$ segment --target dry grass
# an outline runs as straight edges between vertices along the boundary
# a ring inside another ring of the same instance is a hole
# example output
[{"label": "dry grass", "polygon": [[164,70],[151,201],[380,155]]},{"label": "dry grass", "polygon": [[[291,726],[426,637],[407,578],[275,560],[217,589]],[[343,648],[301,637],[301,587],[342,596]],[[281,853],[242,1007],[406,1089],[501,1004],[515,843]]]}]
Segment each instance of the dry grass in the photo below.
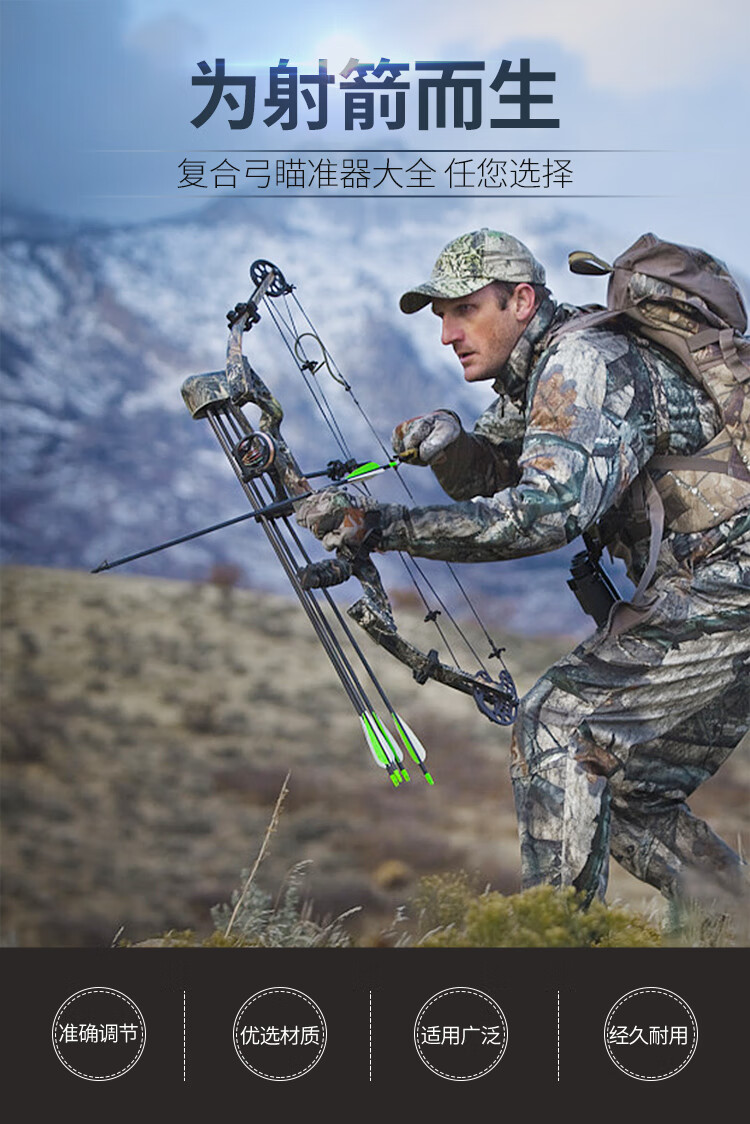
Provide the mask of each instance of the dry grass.
[{"label": "dry grass", "polygon": [[[120,927],[131,942],[171,929],[210,932],[210,907],[229,900],[238,872],[262,839],[285,775],[291,772],[282,825],[256,877],[260,888],[274,890],[297,862],[310,861],[305,883],[318,914],[335,916],[361,905],[354,929],[360,941],[374,940],[424,876],[463,868],[504,894],[518,889],[518,844],[508,775],[509,732],[489,724],[467,699],[434,684],[417,687],[407,670],[367,645],[387,690],[428,749],[434,788],[420,777],[395,791],[373,764],[351,709],[301,612],[288,600],[231,587],[231,613],[226,613],[226,589],[208,581],[202,584],[13,567],[2,574],[3,942],[21,945],[108,945]],[[744,748],[697,795],[693,805],[734,845],[739,834],[750,850],[750,756]],[[565,640],[508,638],[509,662],[521,692],[568,646]],[[613,868],[612,897],[658,913],[659,896]]]}]

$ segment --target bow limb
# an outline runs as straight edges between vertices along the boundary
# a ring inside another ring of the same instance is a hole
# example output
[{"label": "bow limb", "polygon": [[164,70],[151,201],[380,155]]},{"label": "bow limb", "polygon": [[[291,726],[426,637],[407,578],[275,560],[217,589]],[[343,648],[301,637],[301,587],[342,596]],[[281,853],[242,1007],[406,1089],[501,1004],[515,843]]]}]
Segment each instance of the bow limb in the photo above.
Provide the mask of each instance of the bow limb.
[{"label": "bow limb", "polygon": [[420,685],[431,679],[471,696],[482,713],[493,722],[504,725],[514,722],[519,697],[508,671],[502,671],[494,682],[485,671],[471,673],[441,661],[435,648],[425,653],[402,635],[398,630],[390,603],[376,567],[367,553],[361,552],[354,558],[343,556],[340,551],[338,559],[310,564],[299,574],[304,588],[316,588],[340,583],[352,576],[357,577],[364,593],[346,612],[367,633],[374,642],[412,670],[413,677]]}]

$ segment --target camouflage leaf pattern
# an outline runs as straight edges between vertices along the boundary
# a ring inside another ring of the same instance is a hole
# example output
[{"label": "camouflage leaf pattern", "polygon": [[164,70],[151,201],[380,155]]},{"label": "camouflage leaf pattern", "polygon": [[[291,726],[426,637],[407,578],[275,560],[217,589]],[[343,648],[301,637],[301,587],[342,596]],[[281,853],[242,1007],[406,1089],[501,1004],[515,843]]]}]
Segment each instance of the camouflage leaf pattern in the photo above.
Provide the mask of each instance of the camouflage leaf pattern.
[{"label": "camouflage leaf pattern", "polygon": [[[747,894],[746,867],[732,850],[688,810],[687,798],[726,758],[750,725],[750,511],[715,520],[709,529],[692,532],[666,528],[654,577],[640,610],[619,604],[605,627],[548,671],[524,699],[514,730],[512,772],[521,841],[523,884],[574,885],[591,897],[605,894],[610,853],[636,876],[656,886],[668,897],[692,892],[703,883]],[[625,557],[635,583],[646,565],[649,528],[633,485],[653,455],[690,455],[706,445],[722,427],[717,407],[673,355],[631,331],[610,326],[571,331],[550,344],[550,337],[575,311],[547,300],[540,308],[495,383],[498,398],[440,468],[439,478],[459,503],[407,509],[395,504],[383,509],[382,547],[453,561],[499,560],[550,551],[597,525],[614,553]]]},{"label": "camouflage leaf pattern", "polygon": [[[382,547],[450,561],[491,561],[542,553],[565,545],[611,512],[616,512],[607,529],[613,552],[627,557],[635,580],[644,563],[635,546],[644,535],[629,489],[654,453],[688,455],[703,446],[721,427],[716,409],[702,389],[686,377],[677,359],[631,332],[597,327],[569,333],[545,349],[545,341],[574,310],[547,300],[534,317],[495,384],[500,396],[476,423],[472,455],[467,458],[465,442],[449,449],[439,477],[450,485],[450,495],[477,498],[453,504],[408,508],[392,505],[384,515]],[[525,389],[524,437],[516,467],[508,461],[513,449],[503,408],[508,399],[518,404]],[[486,451],[489,443],[502,450],[499,457]],[[507,487],[515,475],[519,482]]]}]

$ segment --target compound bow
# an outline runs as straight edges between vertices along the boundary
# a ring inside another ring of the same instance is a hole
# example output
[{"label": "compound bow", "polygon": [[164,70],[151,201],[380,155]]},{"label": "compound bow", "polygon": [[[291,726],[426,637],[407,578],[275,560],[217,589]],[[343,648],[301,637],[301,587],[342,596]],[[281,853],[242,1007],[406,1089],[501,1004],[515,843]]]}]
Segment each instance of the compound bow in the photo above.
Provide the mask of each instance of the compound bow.
[{"label": "compound bow", "polygon": [[[355,576],[362,586],[362,596],[349,610],[349,615],[377,643],[411,669],[418,684],[433,679],[471,696],[489,721],[508,726],[514,720],[518,703],[514,682],[505,666],[493,680],[455,619],[453,623],[481,665],[475,674],[441,661],[436,650],[424,653],[399,633],[385,588],[366,548],[354,552],[340,547],[335,560],[312,561],[290,519],[295,503],[313,490],[281,434],[283,409],[242,353],[242,338],[260,319],[259,305],[263,300],[347,460],[329,462],[326,471],[309,473],[309,478],[326,474],[336,483],[360,485],[364,479],[400,464],[391,457],[307,317],[310,332],[298,333],[292,319],[275,315],[270,300],[289,297],[293,289],[276,265],[263,260],[253,262],[249,273],[256,288],[250,299],[227,313],[229,336],[225,370],[193,375],[182,384],[182,396],[193,418],[207,418],[251,505],[251,513],[99,566],[94,574],[251,517],[261,524],[358,716],[373,757],[395,785],[410,778],[404,766],[404,747],[432,786],[433,780],[425,765],[426,753],[422,743],[392,705],[328,588]],[[324,367],[351,396],[386,457],[386,463],[355,463],[323,393],[308,380]],[[393,737],[373,707],[352,660],[358,660],[389,712],[398,737]],[[446,640],[437,618],[442,611],[453,619],[440,597],[441,610],[430,608],[405,558],[406,569],[440,634]],[[502,658],[451,566],[449,567],[491,647],[490,656]],[[307,359],[302,341],[312,337],[324,356],[317,363]],[[260,409],[260,422],[254,429],[242,410],[249,404]],[[425,574],[412,558],[410,562],[425,581]]]},{"label": "compound bow", "polygon": [[[361,721],[373,757],[397,785],[408,778],[400,741],[429,782],[433,780],[425,765],[425,748],[393,707],[328,588],[356,576],[363,594],[347,613],[379,645],[409,667],[420,685],[430,678],[472,696],[481,712],[491,721],[505,725],[514,721],[518,700],[512,679],[505,666],[494,680],[483,665],[473,674],[440,661],[436,649],[425,653],[400,635],[381,579],[366,547],[356,553],[341,547],[335,559],[312,562],[290,517],[295,502],[313,490],[280,432],[284,410],[242,353],[242,336],[260,320],[259,306],[263,300],[303,376],[314,375],[322,366],[351,393],[351,387],[346,383],[314,330],[298,334],[292,320],[292,344],[288,337],[289,324],[276,314],[271,302],[294,292],[277,266],[262,259],[250,266],[250,277],[256,287],[250,299],[227,314],[230,329],[225,370],[189,377],[181,387],[185,403],[194,419],[207,419],[245,493]],[[329,462],[328,476],[347,484],[397,464],[377,438],[388,459],[386,465],[356,465],[355,460]],[[393,737],[375,711],[353,665],[357,658],[389,712],[399,739]],[[316,399],[344,452],[348,452],[324,396]],[[305,356],[303,340],[310,336],[321,349],[323,359],[316,363]],[[261,411],[257,427],[251,425],[242,408],[252,404]],[[492,648],[490,655],[503,659],[482,625]],[[425,619],[437,620],[438,610],[431,610]],[[354,400],[374,434],[372,426],[358,402]]]}]

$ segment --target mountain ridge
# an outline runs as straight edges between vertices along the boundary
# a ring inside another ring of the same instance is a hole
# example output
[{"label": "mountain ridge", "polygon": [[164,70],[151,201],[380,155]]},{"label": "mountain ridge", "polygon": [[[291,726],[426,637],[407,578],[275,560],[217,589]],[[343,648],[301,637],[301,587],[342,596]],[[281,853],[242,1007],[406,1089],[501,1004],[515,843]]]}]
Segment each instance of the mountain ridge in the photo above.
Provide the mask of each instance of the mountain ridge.
[{"label": "mountain ridge", "polygon": [[[417,280],[458,220],[452,206],[420,207],[418,201],[329,210],[323,202],[271,200],[250,210],[222,200],[180,217],[105,227],[37,217],[28,211],[5,214],[6,234],[2,241],[3,295],[2,399],[0,463],[3,477],[1,558],[5,562],[88,568],[241,513],[244,502],[209,431],[189,419],[178,390],[186,375],[224,367],[227,309],[251,294],[248,266],[255,256],[274,261],[284,272],[386,443],[396,421],[446,404],[459,411],[468,427],[492,398],[488,388],[465,385],[451,355],[439,346],[432,317],[402,317],[396,306],[399,289]],[[462,567],[467,585],[482,598],[500,597],[518,625],[556,617],[563,633],[583,629],[586,623],[572,596],[561,597],[572,547],[548,556],[496,565]],[[287,410],[284,431],[304,469],[311,472],[340,455],[265,316],[247,340],[244,350]],[[255,527],[198,541],[135,564],[134,572],[196,578],[220,563],[240,567],[243,583],[279,592],[286,582]],[[571,216],[532,222],[518,205],[503,217],[549,265],[553,286],[565,269],[565,248],[602,237]],[[339,386],[325,385],[358,460],[378,459],[383,452]],[[417,503],[445,501],[428,473],[406,469]],[[462,221],[487,222],[485,204],[462,210]],[[383,481],[383,498],[405,501],[389,481]],[[386,574],[395,574],[390,558],[382,560]]]}]

